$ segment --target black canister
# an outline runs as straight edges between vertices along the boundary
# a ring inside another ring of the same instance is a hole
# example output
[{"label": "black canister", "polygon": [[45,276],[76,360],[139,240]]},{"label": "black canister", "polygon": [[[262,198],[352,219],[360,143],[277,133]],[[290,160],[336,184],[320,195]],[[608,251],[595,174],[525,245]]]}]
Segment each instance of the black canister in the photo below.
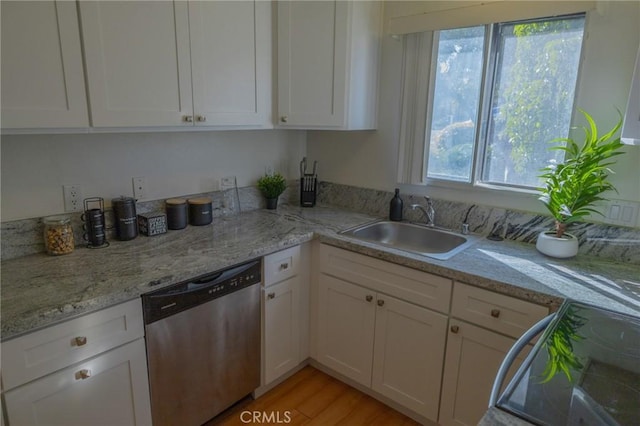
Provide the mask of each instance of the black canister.
[{"label": "black canister", "polygon": [[188,199],[189,221],[190,225],[198,226],[207,225],[212,222],[212,200],[207,197]]},{"label": "black canister", "polygon": [[165,209],[167,217],[167,228],[171,230],[178,230],[183,229],[187,226],[188,218],[188,211],[187,202],[185,199],[177,198],[173,198],[165,200]]},{"label": "black canister", "polygon": [[112,199],[112,207],[114,214],[114,221],[116,233],[116,238],[123,241],[130,240],[136,238],[138,234],[136,208],[135,203],[135,199],[130,197],[119,197],[121,198]]}]

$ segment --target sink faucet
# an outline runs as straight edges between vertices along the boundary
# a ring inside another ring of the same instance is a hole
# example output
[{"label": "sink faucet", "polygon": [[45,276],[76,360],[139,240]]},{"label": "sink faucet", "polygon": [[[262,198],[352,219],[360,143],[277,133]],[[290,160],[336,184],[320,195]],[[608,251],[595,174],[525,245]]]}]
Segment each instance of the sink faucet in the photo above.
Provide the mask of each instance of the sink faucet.
[{"label": "sink faucet", "polygon": [[424,213],[426,219],[425,224],[428,226],[433,227],[435,224],[435,212],[431,198],[429,196],[425,196],[426,203],[426,207],[419,204],[411,204],[410,206],[413,210],[418,209]]}]

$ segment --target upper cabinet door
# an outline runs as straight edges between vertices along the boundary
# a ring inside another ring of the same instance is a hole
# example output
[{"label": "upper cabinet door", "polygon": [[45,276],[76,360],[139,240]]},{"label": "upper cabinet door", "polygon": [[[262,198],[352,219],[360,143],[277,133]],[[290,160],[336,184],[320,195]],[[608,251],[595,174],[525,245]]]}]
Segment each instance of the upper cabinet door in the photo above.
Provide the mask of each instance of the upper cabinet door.
[{"label": "upper cabinet door", "polygon": [[92,123],[93,127],[167,126],[192,125],[193,120],[190,63],[188,7],[185,1],[81,1],[80,8]]},{"label": "upper cabinet door", "polygon": [[1,67],[1,106],[2,128],[55,128],[88,127],[88,120],[80,40],[76,6],[75,2],[61,1],[57,2],[1,1],[1,50],[2,54]]},{"label": "upper cabinet door", "polygon": [[316,126],[341,127],[345,125],[345,83],[347,22],[348,2],[340,1],[278,1],[278,94],[279,124],[283,126]]},{"label": "upper cabinet door", "polygon": [[340,129],[351,130],[376,128],[377,90],[383,3],[374,1],[279,1],[278,6],[278,124],[282,127],[317,129]]},{"label": "upper cabinet door", "polygon": [[193,82],[194,118],[196,125],[226,125],[231,126],[242,125],[261,126],[271,122],[269,115],[271,94],[271,3],[263,1],[195,1],[189,3],[189,17],[191,41],[191,57]]}]

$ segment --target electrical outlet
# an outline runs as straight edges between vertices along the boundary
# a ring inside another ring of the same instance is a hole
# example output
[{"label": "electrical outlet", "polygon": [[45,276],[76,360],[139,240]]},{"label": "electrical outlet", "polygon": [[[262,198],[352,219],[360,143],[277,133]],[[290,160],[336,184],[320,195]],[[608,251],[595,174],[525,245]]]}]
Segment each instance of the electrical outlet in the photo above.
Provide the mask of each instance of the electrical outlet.
[{"label": "electrical outlet", "polygon": [[220,189],[223,191],[230,189],[232,189],[236,187],[236,177],[234,176],[229,176],[225,177],[220,178]]},{"label": "electrical outlet", "polygon": [[146,197],[146,181],[145,177],[133,177],[132,179],[133,191],[133,195],[136,200],[144,200]]},{"label": "electrical outlet", "polygon": [[273,166],[266,166],[265,169],[265,174],[268,175],[273,175],[274,173],[274,171]]},{"label": "electrical outlet", "polygon": [[63,185],[63,192],[64,208],[65,212],[77,212],[83,210],[82,197],[81,190],[79,185]]}]

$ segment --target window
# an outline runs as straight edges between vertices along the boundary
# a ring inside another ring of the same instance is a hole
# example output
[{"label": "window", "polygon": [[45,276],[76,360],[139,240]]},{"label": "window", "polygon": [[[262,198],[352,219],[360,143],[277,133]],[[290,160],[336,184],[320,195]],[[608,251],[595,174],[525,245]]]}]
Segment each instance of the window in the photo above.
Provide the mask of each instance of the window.
[{"label": "window", "polygon": [[426,115],[424,177],[436,180],[486,184],[530,189],[539,186],[540,169],[553,162],[562,160],[562,151],[548,149],[553,139],[568,136],[573,108],[584,26],[584,14],[438,31],[433,33],[429,103]]}]

